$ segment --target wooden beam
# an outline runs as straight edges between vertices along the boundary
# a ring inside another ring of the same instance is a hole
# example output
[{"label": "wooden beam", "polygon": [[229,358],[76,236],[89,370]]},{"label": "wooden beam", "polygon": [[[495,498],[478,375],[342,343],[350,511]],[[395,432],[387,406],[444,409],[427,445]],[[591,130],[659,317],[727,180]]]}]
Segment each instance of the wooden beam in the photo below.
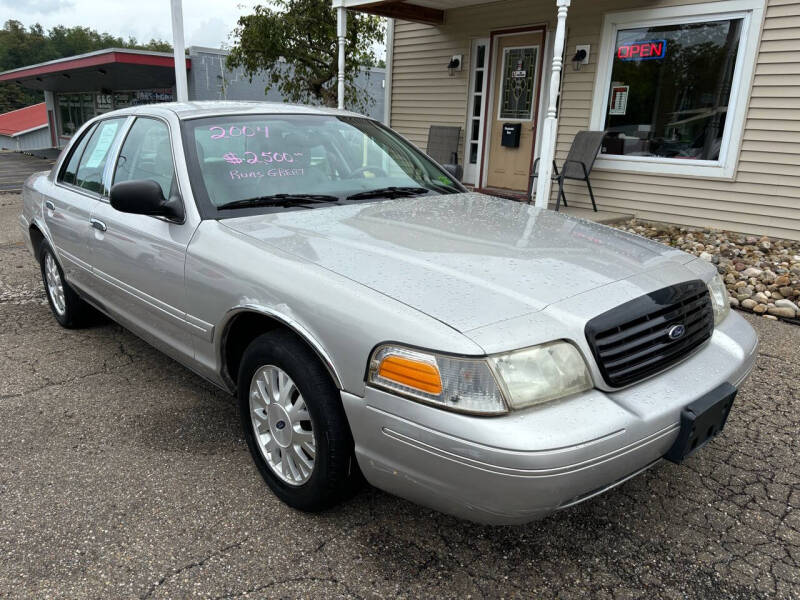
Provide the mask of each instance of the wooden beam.
[{"label": "wooden beam", "polygon": [[430,8],[408,3],[401,0],[388,0],[350,7],[350,9],[386,17],[394,18],[433,25],[442,25],[444,22],[444,11],[439,9]]}]

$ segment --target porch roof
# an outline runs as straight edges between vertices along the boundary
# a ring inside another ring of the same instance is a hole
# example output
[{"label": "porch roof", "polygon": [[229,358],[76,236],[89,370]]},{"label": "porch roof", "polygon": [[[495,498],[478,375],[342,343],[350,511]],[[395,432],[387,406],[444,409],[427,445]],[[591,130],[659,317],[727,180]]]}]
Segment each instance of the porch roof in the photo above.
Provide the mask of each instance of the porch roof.
[{"label": "porch roof", "polygon": [[388,17],[423,23],[439,25],[444,23],[444,10],[499,1],[499,0],[416,0],[411,1],[403,0],[334,0],[334,6],[342,6],[348,9]]}]

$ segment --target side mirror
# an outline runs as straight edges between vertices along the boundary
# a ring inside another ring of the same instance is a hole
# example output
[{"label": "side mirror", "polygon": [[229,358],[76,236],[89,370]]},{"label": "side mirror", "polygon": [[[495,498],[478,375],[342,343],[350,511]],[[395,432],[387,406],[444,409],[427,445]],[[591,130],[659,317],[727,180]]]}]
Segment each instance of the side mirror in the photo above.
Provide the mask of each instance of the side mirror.
[{"label": "side mirror", "polygon": [[182,204],[179,197],[164,198],[161,187],[156,181],[148,179],[121,182],[113,185],[110,191],[110,202],[112,207],[121,212],[154,216],[160,216],[183,221],[184,213]]}]

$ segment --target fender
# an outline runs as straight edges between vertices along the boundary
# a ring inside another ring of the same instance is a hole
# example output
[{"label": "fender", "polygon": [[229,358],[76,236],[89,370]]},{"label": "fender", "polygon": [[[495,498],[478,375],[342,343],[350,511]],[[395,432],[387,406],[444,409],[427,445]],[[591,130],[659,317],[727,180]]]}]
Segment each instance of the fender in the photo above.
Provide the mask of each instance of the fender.
[{"label": "fender", "polygon": [[295,333],[299,337],[306,342],[319,358],[329,373],[337,389],[342,390],[342,383],[332,359],[322,344],[310,333],[308,329],[296,320],[272,308],[260,305],[250,304],[243,304],[228,310],[225,314],[219,326],[215,327],[217,340],[215,344],[222,377],[229,385],[234,383],[225,365],[225,348],[229,327],[234,317],[239,314],[246,312],[259,314],[279,322]]}]

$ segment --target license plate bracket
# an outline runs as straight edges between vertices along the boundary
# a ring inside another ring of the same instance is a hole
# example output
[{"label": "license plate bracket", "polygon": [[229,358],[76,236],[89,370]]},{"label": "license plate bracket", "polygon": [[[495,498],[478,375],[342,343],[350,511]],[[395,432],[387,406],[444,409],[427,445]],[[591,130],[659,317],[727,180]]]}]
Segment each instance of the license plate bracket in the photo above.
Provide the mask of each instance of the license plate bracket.
[{"label": "license plate bracket", "polygon": [[682,410],[680,418],[681,422],[678,436],[673,445],[665,455],[666,459],[679,464],[686,458],[701,448],[723,430],[737,392],[736,388],[728,383],[724,383],[687,406]]}]

